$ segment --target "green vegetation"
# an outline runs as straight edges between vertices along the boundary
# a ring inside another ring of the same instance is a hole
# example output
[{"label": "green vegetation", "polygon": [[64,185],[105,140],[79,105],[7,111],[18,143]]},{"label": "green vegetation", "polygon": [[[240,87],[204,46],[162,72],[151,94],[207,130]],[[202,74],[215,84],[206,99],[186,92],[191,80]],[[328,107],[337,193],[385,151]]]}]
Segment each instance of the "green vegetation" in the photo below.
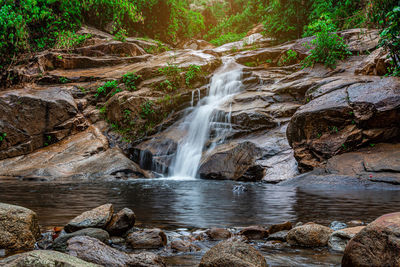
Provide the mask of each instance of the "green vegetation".
[{"label": "green vegetation", "polygon": [[167,66],[163,68],[159,68],[158,71],[161,75],[165,75],[167,79],[159,84],[159,89],[167,92],[171,92],[177,90],[177,89],[181,84],[182,77],[181,75],[182,69],[177,65],[173,63],[168,63],[168,65]]},{"label": "green vegetation", "polygon": [[278,63],[278,66],[283,66],[293,64],[297,62],[298,55],[296,51],[290,49],[290,50],[287,51],[283,57],[281,57]]},{"label": "green vegetation", "polygon": [[191,86],[192,81],[196,80],[202,73],[201,67],[197,65],[192,65],[194,64],[190,65],[188,70],[185,75],[185,82],[188,87],[192,87]]},{"label": "green vegetation", "polygon": [[147,101],[141,105],[141,110],[140,114],[143,119],[145,119],[149,117],[150,115],[155,113],[155,112],[153,108],[154,103],[150,100]]},{"label": "green vegetation", "polygon": [[129,72],[122,76],[122,81],[125,85],[127,89],[127,90],[132,91],[137,91],[136,84],[141,77],[141,75],[136,75],[136,74],[132,72]]},{"label": "green vegetation", "polygon": [[5,139],[7,135],[7,134],[3,132],[0,132],[0,146]]},{"label": "green vegetation", "polygon": [[[64,30],[59,33],[56,41],[55,48],[62,49],[71,49],[75,47],[79,47],[81,45],[88,39],[92,37],[92,35],[90,34],[80,35],[75,33],[75,32],[67,30],[67,31]],[[59,55],[59,59],[63,59],[61,55]]]},{"label": "green vegetation", "polygon": [[113,96],[116,93],[121,91],[122,90],[118,87],[118,83],[115,79],[114,81],[108,81],[104,83],[104,85],[99,87],[96,92],[95,97],[98,98],[102,96],[107,96],[111,91]]}]

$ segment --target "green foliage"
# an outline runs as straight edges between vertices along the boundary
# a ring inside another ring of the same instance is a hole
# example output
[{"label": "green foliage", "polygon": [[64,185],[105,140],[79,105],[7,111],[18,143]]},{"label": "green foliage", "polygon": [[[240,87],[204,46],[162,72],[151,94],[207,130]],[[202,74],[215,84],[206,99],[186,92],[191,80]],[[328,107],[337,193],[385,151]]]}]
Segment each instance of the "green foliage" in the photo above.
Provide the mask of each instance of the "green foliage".
[{"label": "green foliage", "polygon": [[[57,40],[55,46],[55,48],[62,49],[70,49],[75,47],[79,47],[81,45],[88,39],[92,37],[92,35],[90,34],[81,35],[77,34],[73,31],[68,30],[64,30],[60,32],[55,35],[58,35]],[[62,55],[61,58],[62,60]]]},{"label": "green foliage", "polygon": [[95,95],[96,99],[97,98],[101,96],[105,96],[112,92],[112,96],[113,95],[121,91],[122,90],[118,87],[118,83],[115,79],[114,81],[108,81],[102,86],[101,86],[97,89],[97,93]]},{"label": "green foliage", "polygon": [[159,73],[166,76],[167,79],[161,83],[160,82],[159,88],[164,90],[168,92],[175,91],[181,83],[181,79],[182,79],[180,74],[182,70],[179,66],[173,63],[168,63],[166,67],[158,69]]},{"label": "green foliage", "polygon": [[59,77],[59,82],[63,84],[68,83],[70,80],[68,78],[64,77]]},{"label": "green foliage", "polygon": [[141,75],[136,75],[136,74],[132,72],[129,72],[122,76],[122,81],[125,85],[128,90],[131,91],[135,91],[137,90],[136,85],[137,81],[141,78]]},{"label": "green foliage", "polygon": [[400,6],[398,6],[393,8],[393,10],[387,13],[386,18],[379,23],[384,27],[380,34],[381,39],[379,45],[383,47],[389,51],[389,55],[392,60],[392,65],[389,70],[390,74],[394,76],[400,76]]},{"label": "green foliage", "polygon": [[7,135],[6,133],[2,132],[0,132],[0,144],[2,144],[2,143],[5,139]]},{"label": "green foliage", "polygon": [[148,118],[150,115],[155,113],[154,109],[153,108],[154,103],[150,100],[147,101],[141,105],[141,109],[140,116],[144,119]]},{"label": "green foliage", "polygon": [[278,66],[284,66],[296,63],[297,61],[298,55],[296,51],[290,49],[290,50],[287,51],[284,56],[281,57],[278,63]]},{"label": "green foliage", "polygon": [[190,65],[188,70],[185,75],[185,82],[188,87],[190,87],[192,81],[197,79],[200,75],[202,73],[201,66],[195,65]]},{"label": "green foliage", "polygon": [[209,42],[217,46],[218,46],[222,45],[226,43],[235,42],[240,40],[246,36],[246,33],[234,33],[228,32],[230,33],[223,34]]},{"label": "green foliage", "polygon": [[114,40],[121,41],[121,42],[125,42],[126,40],[127,35],[127,31],[124,29],[122,28],[120,29],[115,33]]},{"label": "green foliage", "polygon": [[351,55],[351,53],[341,37],[336,34],[331,32],[332,27],[329,23],[329,21],[324,21],[322,18],[320,24],[319,22],[319,27],[321,27],[321,31],[317,33],[316,38],[307,45],[315,47],[310,51],[311,53],[303,62],[304,67],[312,66],[316,63],[321,63],[328,67],[332,68],[336,68],[336,64],[338,60],[343,60],[346,56]]}]

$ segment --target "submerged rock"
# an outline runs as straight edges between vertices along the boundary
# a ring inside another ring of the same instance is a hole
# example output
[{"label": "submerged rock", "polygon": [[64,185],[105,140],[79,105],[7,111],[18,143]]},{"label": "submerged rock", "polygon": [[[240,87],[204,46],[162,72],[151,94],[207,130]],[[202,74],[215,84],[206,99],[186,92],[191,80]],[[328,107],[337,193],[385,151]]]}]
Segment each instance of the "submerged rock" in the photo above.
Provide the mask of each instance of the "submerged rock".
[{"label": "submerged rock", "polygon": [[266,267],[267,265],[265,260],[263,256],[253,247],[245,243],[238,241],[227,240],[219,243],[204,254],[198,267]]},{"label": "submerged rock", "polygon": [[390,213],[392,214],[387,214],[380,217],[368,225],[358,233],[350,240],[345,249],[342,264],[343,267],[358,266],[400,266],[400,243],[399,239],[400,233],[400,213]]},{"label": "submerged rock", "polygon": [[333,250],[342,252],[344,251],[347,244],[350,240],[352,238],[362,230],[366,226],[357,226],[359,227],[344,228],[346,229],[337,230],[331,234],[328,243],[329,248]]},{"label": "submerged rock", "polygon": [[133,248],[138,249],[148,249],[164,247],[167,243],[167,237],[164,232],[159,229],[142,229],[144,230],[139,230],[129,234],[127,237],[127,243],[131,245]]},{"label": "submerged rock", "polygon": [[287,236],[287,240],[289,244],[293,246],[314,247],[322,247],[327,245],[329,238],[333,231],[333,230],[328,227],[313,223],[307,223],[307,224],[300,226],[294,228],[288,232]]},{"label": "submerged rock", "polygon": [[114,214],[111,220],[108,224],[106,228],[107,231],[112,235],[121,235],[125,233],[127,231],[134,226],[136,217],[134,212],[130,209],[129,208],[125,208],[121,210],[118,213]]},{"label": "submerged rock", "polygon": [[105,228],[111,219],[113,214],[113,204],[105,204],[89,211],[87,211],[76,217],[70,221],[68,223],[64,228],[66,232],[73,232],[85,228]]},{"label": "submerged rock", "polygon": [[45,250],[36,250],[19,254],[0,260],[0,265],[7,267],[19,266],[42,267],[66,266],[71,267],[100,267],[101,265],[90,263],[73,256],[55,251]]},{"label": "submerged rock", "polygon": [[7,254],[7,251],[18,251],[29,250],[33,249],[36,241],[40,236],[40,231],[38,223],[38,219],[36,213],[26,208],[18,206],[2,203],[0,203],[0,248],[5,249]]},{"label": "submerged rock", "polygon": [[76,236],[87,236],[98,239],[99,240],[103,242],[106,242],[110,237],[107,231],[97,228],[87,228],[71,233],[62,235],[56,238],[53,243],[52,247],[55,251],[56,250],[64,252],[66,250],[67,246],[67,241],[72,238]]},{"label": "submerged rock", "polygon": [[165,266],[164,262],[160,257],[155,254],[151,253],[129,254],[110,247],[106,245],[97,239],[85,236],[80,236],[72,238],[68,241],[68,246],[67,250],[68,254],[90,262],[98,264],[104,266],[116,267],[133,266],[148,267]]}]

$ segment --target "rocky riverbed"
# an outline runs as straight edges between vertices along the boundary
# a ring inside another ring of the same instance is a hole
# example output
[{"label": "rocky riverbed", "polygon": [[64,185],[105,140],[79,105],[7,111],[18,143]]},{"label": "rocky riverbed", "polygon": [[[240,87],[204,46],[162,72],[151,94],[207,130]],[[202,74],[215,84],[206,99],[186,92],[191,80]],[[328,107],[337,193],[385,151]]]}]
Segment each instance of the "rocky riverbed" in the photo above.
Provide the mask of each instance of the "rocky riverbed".
[{"label": "rocky riverbed", "polygon": [[[229,266],[233,267],[244,266],[258,267],[271,266],[316,266],[320,265],[328,266],[364,266],[375,261],[374,267],[384,263],[388,266],[396,266],[399,262],[399,247],[395,238],[400,227],[400,213],[387,214],[368,224],[358,220],[346,222],[333,221],[326,226],[312,222],[285,222],[273,225],[259,225],[244,227],[163,230],[158,228],[139,228],[135,226],[136,215],[129,207],[116,211],[112,204],[106,204],[85,212],[72,219],[64,226],[44,229],[39,227],[36,213],[23,207],[0,203],[0,223],[1,227],[0,244],[2,257],[9,256],[0,260],[1,266],[52,266],[56,265],[81,266],[187,266],[214,267]],[[300,251],[303,259],[294,257]],[[315,255],[307,259],[309,253]]]}]

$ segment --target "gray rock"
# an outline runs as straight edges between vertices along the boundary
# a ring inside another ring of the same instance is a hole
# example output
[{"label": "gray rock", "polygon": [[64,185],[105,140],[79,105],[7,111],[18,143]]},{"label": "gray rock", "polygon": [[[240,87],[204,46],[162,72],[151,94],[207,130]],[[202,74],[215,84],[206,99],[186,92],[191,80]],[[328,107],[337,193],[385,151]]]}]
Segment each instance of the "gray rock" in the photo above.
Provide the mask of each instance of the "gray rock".
[{"label": "gray rock", "polygon": [[66,250],[67,246],[67,241],[71,238],[75,237],[76,236],[87,236],[98,239],[99,240],[103,242],[106,242],[110,237],[107,231],[97,228],[86,228],[75,232],[63,235],[61,235],[54,240],[52,247],[55,251],[56,250],[64,252]]},{"label": "gray rock", "polygon": [[333,230],[328,227],[313,223],[307,223],[307,224],[300,226],[294,228],[288,232],[287,236],[287,240],[289,244],[293,246],[314,247],[322,247],[327,245],[330,236]]},{"label": "gray rock", "polygon": [[269,241],[273,241],[275,240],[285,242],[287,241],[287,235],[289,231],[287,230],[283,230],[285,231],[280,231],[269,235],[267,239]]},{"label": "gray rock", "polygon": [[164,247],[167,243],[167,237],[164,232],[159,229],[155,228],[156,229],[147,229],[136,231],[132,233],[130,233],[127,237],[127,243],[131,245],[133,248],[138,249],[148,249]]},{"label": "gray rock", "polygon": [[356,227],[347,228],[339,230],[338,230],[332,233],[329,239],[328,244],[329,248],[336,251],[343,252],[344,252],[345,248],[347,244],[350,240],[352,238],[364,228],[366,227],[364,226],[360,226]]},{"label": "gray rock", "polygon": [[230,238],[232,235],[232,233],[226,229],[222,228],[211,228],[206,231],[207,236],[211,239],[214,240],[224,240]]},{"label": "gray rock", "polygon": [[87,211],[76,217],[69,222],[64,228],[66,232],[73,232],[85,228],[105,228],[111,219],[113,214],[113,204],[105,204],[89,211]]}]

